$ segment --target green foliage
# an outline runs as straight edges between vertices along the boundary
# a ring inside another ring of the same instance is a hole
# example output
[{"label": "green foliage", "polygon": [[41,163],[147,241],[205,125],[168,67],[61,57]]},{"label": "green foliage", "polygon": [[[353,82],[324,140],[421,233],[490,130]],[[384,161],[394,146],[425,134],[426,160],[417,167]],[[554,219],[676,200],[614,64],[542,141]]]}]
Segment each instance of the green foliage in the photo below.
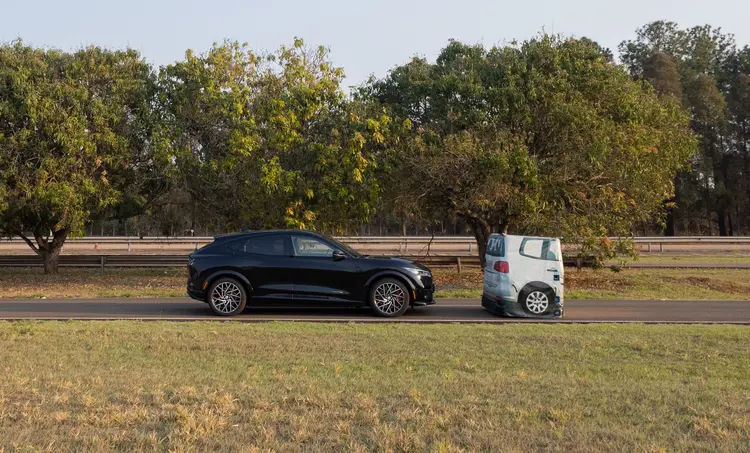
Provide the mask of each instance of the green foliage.
[{"label": "green foliage", "polygon": [[160,76],[172,134],[170,138],[175,158],[175,179],[183,184],[201,211],[217,217],[217,228],[234,229],[245,226],[258,229],[277,227],[308,228],[333,228],[366,220],[375,207],[381,187],[374,176],[377,164],[373,156],[384,149],[391,120],[384,115],[366,116],[358,105],[347,101],[340,86],[344,72],[328,62],[328,52],[325,48],[309,49],[298,38],[292,47],[283,47],[274,54],[260,56],[234,41],[216,45],[205,55],[197,56],[188,51],[184,61],[165,67]]},{"label": "green foliage", "polygon": [[[518,45],[488,49],[451,42],[432,65],[419,58],[393,71],[386,79],[375,81],[363,90],[399,117],[408,118],[415,126],[411,146],[400,146],[394,162],[398,171],[391,186],[396,193],[411,193],[409,209],[434,215],[453,214],[465,219],[478,239],[481,257],[488,234],[493,230],[562,236],[578,243],[602,246],[599,239],[608,235],[628,236],[635,222],[647,221],[662,214],[662,201],[673,192],[672,179],[677,170],[684,167],[695,151],[695,141],[688,126],[688,119],[675,102],[659,100],[652,91],[633,81],[623,69],[611,63],[600,47],[589,40],[565,40],[545,35]],[[616,244],[601,252],[604,259],[616,251]]]},{"label": "green foliage", "polygon": [[[680,79],[680,97],[683,106],[691,113],[691,126],[700,140],[700,151],[695,160],[692,171],[681,174],[677,181],[673,226],[667,228],[667,234],[675,234],[674,222],[681,223],[683,229],[712,234],[714,226],[718,226],[719,234],[726,235],[743,226],[749,227],[750,199],[746,181],[750,172],[746,146],[747,134],[742,127],[736,127],[741,121],[741,110],[734,110],[741,102],[742,77],[749,69],[742,64],[742,51],[737,51],[733,36],[707,25],[681,29],[675,23],[659,21],[647,25],[639,29],[635,40],[623,42],[620,46],[623,60],[629,68],[632,76],[649,80],[659,91],[665,80],[649,73],[649,62],[660,56],[674,62]],[[670,90],[676,92],[676,82],[670,81]]]},{"label": "green foliage", "polygon": [[0,45],[0,194],[0,234],[7,236],[33,234],[37,244],[28,243],[42,256],[53,272],[56,265],[47,263],[48,257],[55,259],[67,234],[81,234],[83,225],[93,213],[114,207],[122,198],[122,193],[110,176],[137,164],[133,159],[145,138],[136,136],[141,113],[148,109],[147,97],[150,69],[135,51],[110,51],[94,47],[86,48],[71,54],[55,50],[36,49],[19,42]]}]

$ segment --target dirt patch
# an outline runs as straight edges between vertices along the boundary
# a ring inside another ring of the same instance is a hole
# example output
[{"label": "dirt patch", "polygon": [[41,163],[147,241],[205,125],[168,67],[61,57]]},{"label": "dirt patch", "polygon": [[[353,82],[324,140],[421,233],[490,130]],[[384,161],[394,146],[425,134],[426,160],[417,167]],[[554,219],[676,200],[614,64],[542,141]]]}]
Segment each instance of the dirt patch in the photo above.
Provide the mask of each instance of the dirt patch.
[{"label": "dirt patch", "polygon": [[742,285],[732,281],[708,278],[709,277],[693,277],[695,276],[679,277],[664,276],[660,277],[660,280],[666,283],[676,283],[684,285],[688,285],[700,288],[721,292],[736,294],[746,294],[750,288],[746,285]]},{"label": "dirt patch", "polygon": [[435,282],[439,289],[443,290],[448,289],[474,289],[482,287],[484,275],[481,269],[464,269],[460,274],[454,269],[442,269],[438,268],[432,270]]},{"label": "dirt patch", "polygon": [[633,282],[624,275],[607,270],[602,270],[596,271],[586,270],[576,271],[566,271],[565,278],[565,284],[566,290],[594,291],[598,290],[617,291],[623,290],[634,286]]}]

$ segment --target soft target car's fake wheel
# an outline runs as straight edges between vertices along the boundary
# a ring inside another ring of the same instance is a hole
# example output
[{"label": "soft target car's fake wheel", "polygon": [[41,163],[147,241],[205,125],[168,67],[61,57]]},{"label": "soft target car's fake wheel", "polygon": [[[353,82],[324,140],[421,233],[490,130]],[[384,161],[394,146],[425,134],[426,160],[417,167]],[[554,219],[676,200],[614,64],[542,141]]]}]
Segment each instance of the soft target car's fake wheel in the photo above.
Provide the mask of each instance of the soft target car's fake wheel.
[{"label": "soft target car's fake wheel", "polygon": [[209,290],[209,304],[214,313],[221,316],[230,316],[238,314],[242,312],[246,305],[247,296],[245,290],[241,284],[235,280],[230,278],[221,278],[212,284]]},{"label": "soft target car's fake wheel", "polygon": [[527,310],[532,314],[536,315],[540,315],[545,313],[549,307],[549,299],[548,295],[544,292],[540,290],[534,290],[529,292],[525,299],[525,305]]},{"label": "soft target car's fake wheel", "polygon": [[372,288],[370,292],[370,304],[377,314],[381,316],[391,317],[400,316],[408,309],[409,303],[409,296],[408,291],[404,284],[397,280],[393,279],[385,279],[376,283]]}]

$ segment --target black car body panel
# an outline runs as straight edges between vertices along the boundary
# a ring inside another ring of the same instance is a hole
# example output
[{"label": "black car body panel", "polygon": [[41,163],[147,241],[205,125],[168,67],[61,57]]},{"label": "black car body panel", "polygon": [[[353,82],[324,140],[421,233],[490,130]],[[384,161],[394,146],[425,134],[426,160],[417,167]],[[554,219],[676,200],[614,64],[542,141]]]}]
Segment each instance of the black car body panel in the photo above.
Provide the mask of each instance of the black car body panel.
[{"label": "black car body panel", "polygon": [[296,305],[332,305],[361,306],[367,304],[371,285],[382,278],[395,278],[406,284],[410,292],[411,305],[424,305],[433,304],[434,286],[431,273],[427,267],[399,258],[367,257],[323,235],[305,231],[272,231],[234,234],[217,237],[215,241],[190,255],[188,267],[188,294],[191,298],[205,302],[207,290],[211,283],[220,277],[232,277],[242,283],[250,296],[249,305],[269,305],[292,302]]}]

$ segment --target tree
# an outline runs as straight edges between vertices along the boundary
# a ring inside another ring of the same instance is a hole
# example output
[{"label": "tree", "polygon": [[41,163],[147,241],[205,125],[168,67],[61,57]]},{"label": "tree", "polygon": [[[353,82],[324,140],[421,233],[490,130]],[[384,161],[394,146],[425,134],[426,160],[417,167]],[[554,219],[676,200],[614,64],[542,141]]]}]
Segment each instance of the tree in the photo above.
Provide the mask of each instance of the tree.
[{"label": "tree", "polygon": [[[673,74],[656,74],[654,64],[658,58],[661,62],[661,71],[673,72],[673,68],[665,66],[667,57],[675,63],[680,79],[680,98],[684,108],[691,112],[693,129],[700,138],[700,147],[691,171],[680,175],[676,191],[679,199],[677,209],[672,212],[686,224],[695,224],[695,219],[706,220],[709,234],[713,225],[717,225],[721,235],[728,234],[727,221],[732,224],[731,215],[732,207],[736,205],[736,178],[731,173],[733,156],[727,146],[728,124],[725,111],[729,82],[728,67],[735,52],[734,37],[708,25],[682,29],[674,22],[656,21],[637,30],[635,40],[625,41],[620,45],[621,57],[633,77],[650,81],[658,91],[666,90],[665,83],[675,95],[676,85]],[[674,234],[674,222],[679,219],[673,219],[667,225],[667,233]],[[693,228],[701,228],[701,221]]]},{"label": "tree", "polygon": [[283,47],[275,53],[261,57],[236,41],[217,44],[203,56],[187,52],[185,60],[164,68],[160,77],[171,135],[169,139],[174,156],[173,182],[189,194],[196,210],[218,218],[222,228],[233,229],[248,227],[255,229],[284,227],[332,229],[366,220],[373,211],[382,188],[374,174],[377,168],[376,155],[386,151],[391,119],[381,114],[372,115],[356,102],[347,99],[340,87],[344,72],[328,62],[328,52],[325,48],[309,49],[298,38],[291,47]]},{"label": "tree", "polygon": [[[682,89],[679,71],[676,63],[673,58],[662,52],[655,52],[643,62],[643,79],[652,85],[658,96],[669,100],[673,100],[679,103],[682,95]],[[676,175],[674,184],[675,188],[674,196],[665,201],[665,207],[667,212],[666,216],[664,232],[665,236],[675,236],[675,211],[680,200],[680,188],[683,184],[684,176],[681,172]]]},{"label": "tree", "polygon": [[43,259],[45,273],[56,273],[61,246],[69,235],[80,234],[85,223],[94,213],[113,208],[123,199],[122,192],[110,177],[134,166],[133,157],[144,143],[137,135],[142,114],[147,114],[150,68],[134,50],[110,51],[95,47],[86,48],[71,54],[55,50],[35,49],[18,41],[0,46],[0,235],[19,236]]},{"label": "tree", "polygon": [[420,202],[413,207],[438,215],[452,213],[467,221],[477,241],[480,256],[483,260],[487,238],[493,230],[533,234],[557,235],[595,247],[605,247],[610,254],[614,246],[602,238],[628,235],[634,223],[663,216],[663,200],[673,192],[673,175],[687,164],[696,147],[687,118],[677,103],[660,100],[650,88],[632,80],[623,69],[611,63],[600,47],[588,40],[564,40],[546,35],[520,44],[489,49],[450,42],[433,65],[420,58],[393,70],[387,78],[374,81],[363,90],[397,116],[408,118],[415,126],[408,146],[399,146],[395,157],[393,183],[388,186],[397,193],[407,193]]}]

